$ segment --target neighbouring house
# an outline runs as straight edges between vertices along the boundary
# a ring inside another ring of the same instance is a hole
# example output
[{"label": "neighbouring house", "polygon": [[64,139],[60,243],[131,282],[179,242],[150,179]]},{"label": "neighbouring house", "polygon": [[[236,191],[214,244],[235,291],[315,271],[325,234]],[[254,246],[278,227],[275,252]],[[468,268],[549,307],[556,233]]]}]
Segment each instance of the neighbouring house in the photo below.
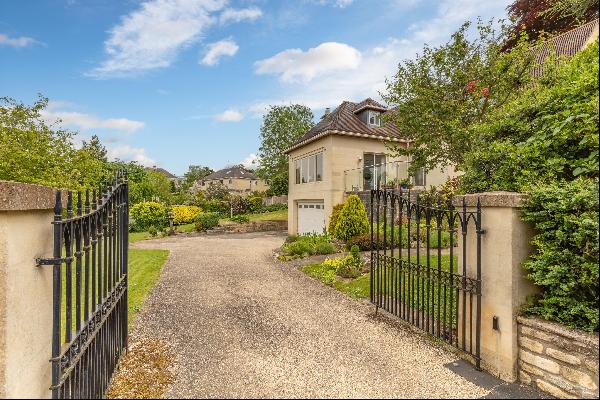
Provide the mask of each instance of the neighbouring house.
[{"label": "neighbouring house", "polygon": [[426,171],[422,170],[410,177],[408,173],[409,160],[405,157],[392,157],[386,143],[392,142],[401,146],[407,146],[408,142],[400,138],[397,128],[391,123],[384,123],[383,114],[392,111],[370,98],[358,103],[345,101],[332,112],[326,111],[320,122],[302,136],[286,151],[289,161],[288,230],[289,234],[320,233],[324,230],[334,205],[343,202],[348,193],[379,188],[385,186],[397,186],[402,182],[409,182],[416,187],[422,187],[442,184],[456,175],[453,168]]},{"label": "neighbouring house", "polygon": [[231,194],[236,194],[243,195],[258,191],[266,191],[269,187],[265,181],[257,177],[257,175],[252,171],[247,169],[242,165],[235,165],[235,166],[217,171],[195,182],[191,189],[194,193],[200,190],[204,191],[212,183],[220,183],[224,185]]}]

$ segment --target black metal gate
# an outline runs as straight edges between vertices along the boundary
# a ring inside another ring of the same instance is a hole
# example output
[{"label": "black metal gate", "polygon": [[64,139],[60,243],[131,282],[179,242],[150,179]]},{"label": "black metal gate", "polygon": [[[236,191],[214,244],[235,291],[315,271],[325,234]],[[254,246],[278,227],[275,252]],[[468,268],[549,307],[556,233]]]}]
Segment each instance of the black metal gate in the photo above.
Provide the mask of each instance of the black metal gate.
[{"label": "black metal gate", "polygon": [[[370,300],[376,307],[387,311],[472,356],[476,367],[480,369],[481,280],[481,208],[478,200],[474,211],[468,211],[464,199],[461,207],[457,208],[451,203],[421,201],[419,194],[403,191],[372,190],[370,208],[371,241]],[[468,229],[475,229],[475,239],[471,243],[467,239]],[[455,247],[458,243],[458,236],[462,236],[459,255]],[[475,253],[468,253],[474,245]]]},{"label": "black metal gate", "polygon": [[56,196],[54,225],[54,258],[49,260],[39,260],[39,264],[53,264],[53,316],[52,347],[52,398],[102,398],[105,393],[120,356],[126,351],[128,330],[127,303],[128,221],[128,186],[126,173],[119,172],[107,185],[96,190],[77,193],[75,200],[72,192],[67,192],[66,211],[63,210],[61,192],[57,191]]}]

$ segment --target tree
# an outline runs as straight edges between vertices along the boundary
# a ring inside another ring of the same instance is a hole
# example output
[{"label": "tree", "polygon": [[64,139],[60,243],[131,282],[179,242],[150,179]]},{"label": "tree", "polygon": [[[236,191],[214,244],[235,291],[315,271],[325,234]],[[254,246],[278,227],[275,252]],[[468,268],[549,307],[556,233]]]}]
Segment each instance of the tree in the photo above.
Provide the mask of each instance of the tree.
[{"label": "tree", "polygon": [[293,104],[285,106],[271,106],[263,119],[261,130],[261,144],[259,150],[259,156],[260,164],[256,171],[258,176],[268,182],[271,186],[271,192],[275,195],[288,194],[288,161],[284,151],[288,148],[314,125],[312,111],[305,105]]},{"label": "tree", "polygon": [[514,21],[510,34],[507,38],[504,48],[507,49],[511,48],[517,43],[519,35],[524,31],[530,39],[535,40],[539,38],[543,33],[548,34],[555,34],[564,32],[572,29],[581,24],[592,20],[598,18],[598,0],[516,0],[507,8],[510,18]]},{"label": "tree", "polygon": [[424,51],[413,60],[402,61],[393,79],[387,82],[386,92],[383,96],[387,103],[396,107],[386,118],[398,126],[402,138],[411,142],[408,148],[395,144],[390,144],[390,150],[398,155],[409,156],[412,160],[411,171],[423,167],[428,170],[439,166],[456,165],[459,169],[474,143],[472,127],[477,123],[486,120],[490,112],[510,100],[530,78],[529,71],[533,56],[524,37],[510,53],[502,52],[501,48],[506,32],[506,27],[494,28],[491,22],[486,24],[479,21],[477,25],[477,35],[471,40],[468,30],[471,25],[468,21],[453,35],[448,43],[435,48],[425,46]]},{"label": "tree", "polygon": [[184,174],[183,179],[181,186],[183,190],[187,190],[192,187],[192,186],[196,181],[200,180],[205,177],[214,172],[212,169],[206,166],[194,165],[190,165],[187,172]]}]

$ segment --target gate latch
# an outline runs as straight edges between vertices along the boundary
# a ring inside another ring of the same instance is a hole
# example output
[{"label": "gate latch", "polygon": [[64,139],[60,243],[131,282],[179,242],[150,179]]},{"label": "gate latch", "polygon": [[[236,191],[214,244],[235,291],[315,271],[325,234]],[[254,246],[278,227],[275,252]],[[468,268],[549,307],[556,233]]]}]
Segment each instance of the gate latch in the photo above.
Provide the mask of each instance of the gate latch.
[{"label": "gate latch", "polygon": [[38,267],[46,265],[60,265],[60,264],[69,262],[73,260],[73,257],[66,257],[62,258],[37,258],[35,259],[36,265],[36,267]]}]

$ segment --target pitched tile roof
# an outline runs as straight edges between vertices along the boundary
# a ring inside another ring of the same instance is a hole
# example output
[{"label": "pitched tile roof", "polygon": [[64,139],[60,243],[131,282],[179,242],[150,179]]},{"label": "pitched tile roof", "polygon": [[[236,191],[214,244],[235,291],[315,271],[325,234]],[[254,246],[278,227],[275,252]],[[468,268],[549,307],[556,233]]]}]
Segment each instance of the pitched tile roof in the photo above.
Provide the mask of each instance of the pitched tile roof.
[{"label": "pitched tile roof", "polygon": [[159,173],[163,175],[169,179],[177,179],[177,176],[162,168],[154,166],[155,167],[146,167],[146,170],[153,171]]},{"label": "pitched tile roof", "polygon": [[538,76],[542,75],[543,69],[543,63],[546,57],[552,54],[559,56],[564,56],[571,57],[584,48],[590,41],[598,38],[598,27],[599,21],[596,19],[571,30],[555,36],[540,44],[536,51],[534,66],[532,72],[533,76]]},{"label": "pitched tile roof", "polygon": [[209,180],[230,179],[234,178],[239,179],[249,179],[254,180],[258,179],[255,173],[247,169],[241,165],[235,165],[235,166],[228,168],[223,169],[212,173],[202,179],[205,181]]},{"label": "pitched tile roof", "polygon": [[382,111],[384,114],[391,111],[379,103],[369,98],[357,103],[345,101],[333,111],[326,115],[312,128],[297,140],[286,152],[288,152],[326,134],[346,134],[367,137],[396,140],[401,140],[400,133],[396,126],[391,123],[385,123],[380,127],[374,127],[370,126],[361,120],[357,114],[364,109],[370,109]]}]

